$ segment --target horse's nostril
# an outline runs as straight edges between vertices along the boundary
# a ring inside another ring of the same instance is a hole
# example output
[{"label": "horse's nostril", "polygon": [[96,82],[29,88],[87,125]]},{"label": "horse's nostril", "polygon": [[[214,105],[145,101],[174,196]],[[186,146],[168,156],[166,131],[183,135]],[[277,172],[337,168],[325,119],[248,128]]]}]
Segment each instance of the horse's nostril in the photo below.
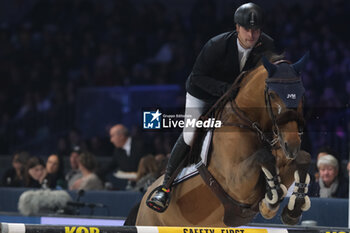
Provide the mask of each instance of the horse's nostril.
[{"label": "horse's nostril", "polygon": [[284,143],[284,148],[286,153],[288,157],[294,158],[298,153],[300,149],[300,147],[296,146],[289,147],[287,142]]}]

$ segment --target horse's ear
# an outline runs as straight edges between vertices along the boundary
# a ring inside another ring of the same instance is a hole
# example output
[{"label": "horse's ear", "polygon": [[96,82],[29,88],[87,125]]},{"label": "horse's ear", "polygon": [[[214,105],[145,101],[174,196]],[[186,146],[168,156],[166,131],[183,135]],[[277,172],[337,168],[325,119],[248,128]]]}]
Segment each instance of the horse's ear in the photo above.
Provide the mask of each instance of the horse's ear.
[{"label": "horse's ear", "polygon": [[309,50],[301,59],[292,65],[292,66],[297,73],[298,74],[302,73],[301,72],[304,68],[309,58],[309,53],[310,55]]},{"label": "horse's ear", "polygon": [[271,77],[273,76],[276,71],[277,67],[273,64],[269,62],[267,58],[264,56],[263,55],[262,60],[263,64],[265,68],[268,72],[268,76]]}]

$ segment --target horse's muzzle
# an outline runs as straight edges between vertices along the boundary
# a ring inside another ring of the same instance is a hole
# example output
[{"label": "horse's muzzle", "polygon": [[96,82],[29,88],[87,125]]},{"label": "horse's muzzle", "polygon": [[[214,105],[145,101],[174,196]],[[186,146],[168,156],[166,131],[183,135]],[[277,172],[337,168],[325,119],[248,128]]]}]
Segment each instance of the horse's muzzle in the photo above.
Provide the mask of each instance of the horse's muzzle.
[{"label": "horse's muzzle", "polygon": [[291,159],[295,159],[298,154],[300,150],[300,144],[298,145],[290,145],[286,142],[285,141],[282,147],[283,150],[287,158]]}]

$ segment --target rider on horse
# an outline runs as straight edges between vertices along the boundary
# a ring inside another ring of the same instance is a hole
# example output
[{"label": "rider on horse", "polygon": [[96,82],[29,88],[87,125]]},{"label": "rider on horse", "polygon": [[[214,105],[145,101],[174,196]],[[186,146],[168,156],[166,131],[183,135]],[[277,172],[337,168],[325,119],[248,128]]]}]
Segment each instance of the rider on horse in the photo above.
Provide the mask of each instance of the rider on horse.
[{"label": "rider on horse", "polygon": [[[198,56],[186,83],[186,110],[185,115],[197,119],[219,98],[230,88],[232,84],[242,71],[248,70],[256,66],[262,56],[274,51],[273,39],[261,31],[264,19],[262,9],[257,5],[253,3],[247,3],[240,6],[236,11],[234,15],[234,19],[236,26],[236,31],[232,31],[221,34],[212,38],[207,42]],[[173,180],[171,178],[189,150],[192,145],[194,136],[194,129],[184,128],[183,134],[181,134],[172,150],[165,174],[163,184],[155,193],[151,199],[147,201],[147,205],[151,208],[159,212],[165,211],[170,198],[171,184]],[[233,95],[233,97],[237,94],[237,90]]]}]

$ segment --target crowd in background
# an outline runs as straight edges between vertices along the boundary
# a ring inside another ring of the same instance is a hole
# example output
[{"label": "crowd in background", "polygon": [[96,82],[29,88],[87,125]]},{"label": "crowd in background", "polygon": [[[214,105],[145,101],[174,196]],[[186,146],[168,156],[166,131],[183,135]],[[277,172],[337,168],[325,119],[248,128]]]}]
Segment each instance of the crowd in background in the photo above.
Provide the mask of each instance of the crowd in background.
[{"label": "crowd in background", "polygon": [[[188,15],[170,8],[163,1],[147,1],[134,4],[132,0],[106,1],[101,5],[99,1],[63,0],[39,0],[15,25],[4,22],[0,25],[0,73],[1,77],[0,94],[0,154],[13,154],[17,145],[24,146],[29,139],[35,138],[39,141],[47,135],[58,135],[56,146],[52,148],[52,153],[61,157],[70,156],[73,147],[78,146],[96,156],[111,156],[113,149],[107,134],[105,138],[94,137],[85,139],[74,126],[74,118],[77,90],[86,87],[111,86],[177,84],[184,87],[185,81],[201,48],[210,37],[234,28],[233,17],[234,10],[243,2],[235,1],[219,9],[217,1],[211,0],[199,0],[194,2]],[[311,58],[303,75],[305,90],[307,127],[304,142],[305,149],[312,152],[312,158],[316,158],[316,152],[321,146],[329,145],[336,149],[341,160],[348,159],[349,130],[350,72],[350,33],[345,29],[346,15],[350,8],[350,2],[344,0],[320,1],[314,0],[287,4],[282,1],[273,4],[267,10],[266,19],[264,31],[275,39],[276,46],[292,61],[299,59],[306,51],[310,51]],[[161,153],[165,155],[169,153],[176,137],[170,134],[149,134],[145,141],[154,155]],[[46,164],[38,158],[32,160],[33,166],[43,170],[39,180],[40,186],[50,173]],[[13,164],[25,158],[14,156]],[[138,130],[131,130],[134,136],[141,136]],[[28,182],[37,183],[26,178]]]},{"label": "crowd in background", "polygon": [[60,154],[50,154],[44,162],[43,157],[32,156],[27,152],[23,151],[14,153],[12,160],[11,167],[3,173],[0,186],[51,189],[86,190],[101,190],[105,189],[122,190],[131,190],[143,192],[160,176],[163,174],[167,163],[168,155],[158,151],[150,151],[143,139],[132,136],[127,128],[121,124],[117,124],[110,128],[110,141],[114,146],[113,155],[102,163],[101,160],[88,150],[75,145],[69,153],[69,167],[65,167],[64,159],[64,155]]},{"label": "crowd in background", "polygon": [[[14,153],[11,159],[11,164],[6,165],[2,164],[3,168],[10,167],[4,171],[0,171],[1,176],[0,186],[11,187],[78,190],[131,190],[144,192],[150,184],[163,174],[171,148],[172,142],[166,139],[173,140],[175,135],[171,134],[166,138],[162,139],[160,135],[152,135],[150,140],[136,136],[137,132],[132,134],[123,124],[117,124],[109,129],[109,139],[107,144],[96,143],[96,146],[87,146],[86,141],[81,139],[79,132],[76,130],[70,130],[68,143],[59,142],[56,153],[47,156],[31,154],[26,151],[18,151]],[[164,144],[165,141],[169,142]]]}]

